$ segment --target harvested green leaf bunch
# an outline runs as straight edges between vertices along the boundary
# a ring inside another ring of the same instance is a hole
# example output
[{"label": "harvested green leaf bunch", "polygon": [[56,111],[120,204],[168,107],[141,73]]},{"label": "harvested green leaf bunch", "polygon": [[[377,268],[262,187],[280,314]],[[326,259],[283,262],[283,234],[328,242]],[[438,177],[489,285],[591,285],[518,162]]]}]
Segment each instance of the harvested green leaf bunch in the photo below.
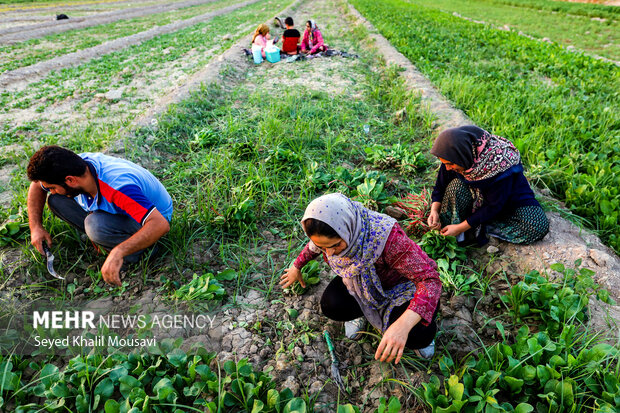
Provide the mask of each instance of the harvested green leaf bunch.
[{"label": "harvested green leaf bunch", "polygon": [[206,301],[211,300],[222,300],[226,293],[222,286],[212,273],[207,273],[199,276],[199,275],[195,273],[191,281],[188,283],[178,288],[174,293],[174,297],[180,300],[202,300]]},{"label": "harvested green leaf bunch", "polygon": [[433,260],[444,259],[448,261],[454,260],[465,261],[466,259],[465,248],[459,246],[455,237],[441,235],[438,231],[434,230],[426,233],[422,238],[419,244],[421,247]]},{"label": "harvested green leaf bunch", "polygon": [[320,281],[319,275],[320,269],[320,262],[312,260],[302,269],[302,275],[306,285],[305,289],[298,281],[291,287],[288,290],[292,292],[293,294],[298,295],[304,294],[310,286],[318,284]]}]

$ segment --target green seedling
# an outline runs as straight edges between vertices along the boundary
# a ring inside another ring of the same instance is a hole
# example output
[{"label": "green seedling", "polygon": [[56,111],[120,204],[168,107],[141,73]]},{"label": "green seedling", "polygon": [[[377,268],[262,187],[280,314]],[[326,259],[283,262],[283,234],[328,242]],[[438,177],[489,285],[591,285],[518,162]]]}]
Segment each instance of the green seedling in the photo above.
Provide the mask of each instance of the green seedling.
[{"label": "green seedling", "polygon": [[320,263],[315,260],[308,262],[304,267],[301,272],[306,286],[305,288],[301,286],[301,283],[297,282],[292,286],[287,289],[295,295],[301,295],[305,293],[310,287],[319,283],[320,281],[319,272],[320,274]]},{"label": "green seedling", "polygon": [[200,275],[195,273],[190,282],[178,288],[173,295],[176,299],[184,301],[199,301],[222,300],[226,294],[220,282],[216,279],[212,273],[208,273]]}]

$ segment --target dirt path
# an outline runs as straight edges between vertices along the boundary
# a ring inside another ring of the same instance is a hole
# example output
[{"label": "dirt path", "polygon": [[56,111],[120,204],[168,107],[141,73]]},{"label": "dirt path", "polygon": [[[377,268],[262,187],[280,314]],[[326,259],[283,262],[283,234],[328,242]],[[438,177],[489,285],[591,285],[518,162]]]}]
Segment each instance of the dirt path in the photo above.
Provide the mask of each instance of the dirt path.
[{"label": "dirt path", "polygon": [[229,13],[233,11],[258,2],[260,0],[249,0],[195,17],[161,26],[139,33],[107,42],[87,49],[61,56],[29,66],[6,72],[0,76],[0,85],[7,90],[15,91],[22,89],[26,86],[39,80],[51,71],[77,65],[127,47],[133,45],[139,44],[154,37],[169,33],[207,21],[215,17]]},{"label": "dirt path", "polygon": [[52,34],[99,25],[165,12],[187,7],[213,2],[218,0],[191,0],[185,2],[154,5],[133,8],[100,13],[93,16],[72,18],[65,20],[55,20],[38,24],[0,29],[0,44],[13,44],[19,42]]},{"label": "dirt path", "polygon": [[[560,262],[571,268],[577,260],[582,260],[585,267],[596,272],[595,280],[609,290],[615,301],[620,303],[620,258],[595,235],[564,219],[559,213],[549,211],[550,233],[541,241],[529,246],[522,246],[500,241],[494,265],[498,269],[506,269],[515,274],[524,274],[532,270],[546,271],[551,263]],[[422,73],[418,71],[412,63],[385,39],[353,6],[349,5],[351,11],[357,18],[369,30],[374,41],[374,46],[379,54],[383,56],[388,63],[396,65],[403,69],[402,75],[412,90],[419,91],[433,113],[437,115],[437,132],[447,128],[474,123],[461,111],[451,105]],[[612,307],[593,300],[591,309],[594,313],[593,323],[602,331],[612,327],[618,332],[617,320],[620,320],[620,304]],[[481,258],[489,260],[490,256],[482,254]]]}]

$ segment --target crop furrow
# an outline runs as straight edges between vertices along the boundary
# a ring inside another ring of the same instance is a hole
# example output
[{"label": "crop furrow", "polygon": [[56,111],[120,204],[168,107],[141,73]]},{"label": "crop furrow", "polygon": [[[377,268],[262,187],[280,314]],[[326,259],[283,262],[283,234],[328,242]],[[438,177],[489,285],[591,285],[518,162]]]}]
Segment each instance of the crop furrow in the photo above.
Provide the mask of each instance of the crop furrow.
[{"label": "crop furrow", "polygon": [[10,44],[61,32],[95,26],[132,18],[145,16],[188,7],[199,5],[216,1],[217,0],[191,0],[179,3],[164,4],[159,6],[150,6],[119,10],[101,13],[91,16],[73,18],[69,20],[56,20],[32,25],[12,27],[0,29],[0,43]]},{"label": "crop furrow", "polygon": [[217,16],[223,15],[258,2],[260,0],[249,0],[244,2],[225,7],[221,9],[203,14],[189,19],[168,24],[129,36],[110,41],[96,46],[61,56],[29,66],[4,73],[0,77],[0,86],[7,87],[11,86],[15,83],[28,84],[38,80],[53,70],[59,70],[66,67],[78,65],[88,61],[123,49],[129,46],[136,45],[159,36],[170,33],[208,21]]},{"label": "crop furrow", "polygon": [[115,23],[103,24],[85,29],[72,30],[68,32],[47,36],[41,39],[34,39],[7,46],[0,46],[0,73],[35,64],[45,60],[99,45],[106,42],[172,23],[207,13],[235,3],[240,0],[214,0],[199,6],[189,7],[179,10],[120,21]]}]

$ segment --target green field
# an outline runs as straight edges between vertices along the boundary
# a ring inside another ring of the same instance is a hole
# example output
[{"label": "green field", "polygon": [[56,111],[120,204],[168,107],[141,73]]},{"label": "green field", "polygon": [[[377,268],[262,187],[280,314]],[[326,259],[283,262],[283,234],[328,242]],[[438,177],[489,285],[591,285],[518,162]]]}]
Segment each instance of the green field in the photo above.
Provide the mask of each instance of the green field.
[{"label": "green field", "polygon": [[[570,46],[589,53],[598,55],[615,60],[620,60],[620,17],[619,8],[609,7],[600,12],[592,10],[590,14],[578,14],[581,9],[568,9],[559,11],[555,8],[543,7],[549,5],[554,6],[558,1],[517,2],[490,0],[409,0],[410,3],[437,9],[449,13],[458,13],[463,16],[476,20],[480,20],[501,27],[508,26],[513,30],[520,31],[540,39],[546,38],[566,47]],[[568,3],[572,5],[579,5],[574,3]]]},{"label": "green field", "polygon": [[[466,21],[428,7],[388,0],[377,5],[365,0],[354,0],[353,4],[358,7],[382,33],[393,44],[439,87],[440,91],[460,108],[477,124],[509,138],[517,145],[534,181],[549,188],[573,211],[589,220],[591,228],[598,230],[611,246],[618,250],[620,243],[618,222],[620,201],[620,98],[620,71],[617,66],[582,55],[568,52],[556,45],[538,42],[519,35]],[[392,24],[397,20],[407,23],[399,25]]]},{"label": "green field", "polygon": [[213,11],[231,5],[237,1],[223,0],[217,2],[185,8],[164,13],[126,20],[122,20],[114,23],[99,25],[84,29],[74,30],[17,43],[12,45],[0,46],[0,73],[18,68],[27,66],[56,57],[98,45],[102,43],[148,30],[153,28]]}]

